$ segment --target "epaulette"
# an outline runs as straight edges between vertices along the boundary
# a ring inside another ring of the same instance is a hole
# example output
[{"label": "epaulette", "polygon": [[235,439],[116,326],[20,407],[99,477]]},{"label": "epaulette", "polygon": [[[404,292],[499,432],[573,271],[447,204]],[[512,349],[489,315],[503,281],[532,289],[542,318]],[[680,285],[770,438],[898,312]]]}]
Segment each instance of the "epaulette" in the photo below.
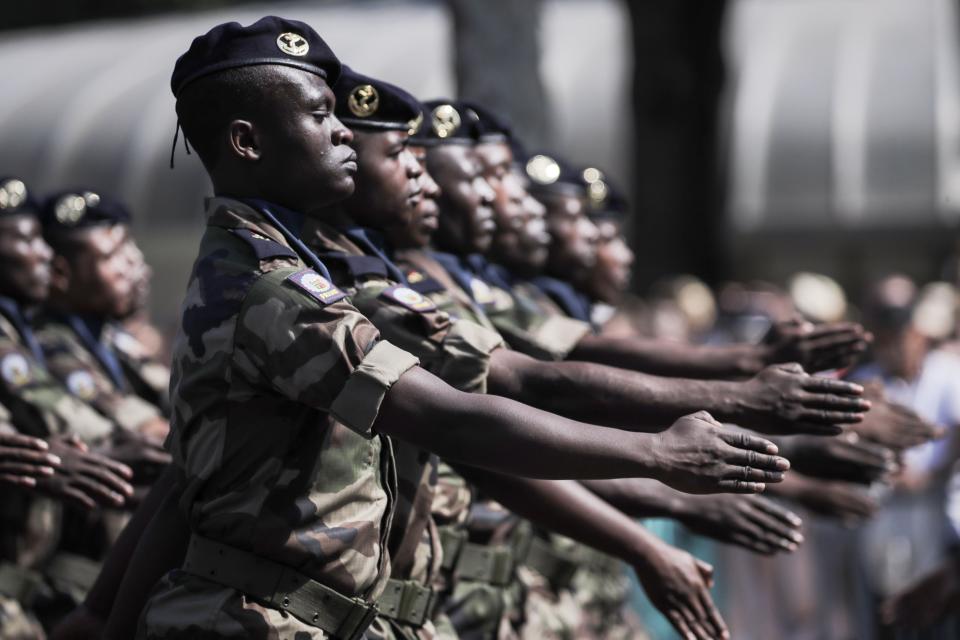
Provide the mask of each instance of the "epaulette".
[{"label": "epaulette", "polygon": [[442,283],[418,270],[410,269],[405,274],[408,281],[409,288],[423,295],[445,291],[446,287]]},{"label": "epaulette", "polygon": [[386,278],[389,274],[385,263],[379,257],[366,255],[353,255],[342,253],[324,253],[317,256],[325,261],[338,262],[345,266],[351,277],[355,279],[364,276],[376,275]]},{"label": "epaulette", "polygon": [[253,251],[258,260],[267,260],[280,257],[297,258],[297,254],[291,249],[269,237],[249,229],[236,228],[232,228],[227,230],[237,237],[245,241]]}]

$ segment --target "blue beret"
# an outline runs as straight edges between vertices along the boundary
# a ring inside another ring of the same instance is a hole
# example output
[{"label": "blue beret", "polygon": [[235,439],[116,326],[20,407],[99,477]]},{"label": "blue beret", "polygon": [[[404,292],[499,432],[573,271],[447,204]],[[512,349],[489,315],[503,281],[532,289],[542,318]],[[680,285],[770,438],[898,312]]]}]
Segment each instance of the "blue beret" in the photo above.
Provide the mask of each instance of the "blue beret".
[{"label": "blue beret", "polygon": [[450,144],[474,145],[478,142],[480,133],[479,124],[480,117],[472,107],[461,102],[443,99],[436,99],[422,103],[422,113],[423,121],[417,132],[411,136],[410,143],[425,146],[436,146]]},{"label": "blue beret", "polygon": [[473,111],[477,116],[476,126],[477,130],[477,135],[479,142],[509,142],[512,138],[512,129],[508,120],[504,117],[476,103],[464,101],[462,104]]},{"label": "blue beret", "polygon": [[419,125],[421,117],[420,102],[406,91],[392,84],[358,73],[344,65],[337,81],[333,88],[336,99],[335,113],[338,119],[351,128],[361,129],[414,131]]},{"label": "blue beret", "polygon": [[300,69],[322,76],[332,87],[340,73],[340,62],[329,47],[311,27],[302,22],[267,15],[248,27],[235,22],[224,23],[214,27],[205,34],[194,39],[188,51],[178,58],[171,79],[171,87],[175,97],[179,96],[185,86],[196,79],[217,72],[238,67],[258,65],[282,65]]},{"label": "blue beret", "polygon": [[132,218],[126,207],[118,201],[87,188],[78,188],[58,192],[48,197],[44,202],[40,217],[45,232],[59,232],[98,226],[108,226],[129,224]]},{"label": "blue beret", "polygon": [[23,181],[15,177],[2,177],[0,181],[0,215],[38,215],[40,210],[40,204],[34,197]]}]

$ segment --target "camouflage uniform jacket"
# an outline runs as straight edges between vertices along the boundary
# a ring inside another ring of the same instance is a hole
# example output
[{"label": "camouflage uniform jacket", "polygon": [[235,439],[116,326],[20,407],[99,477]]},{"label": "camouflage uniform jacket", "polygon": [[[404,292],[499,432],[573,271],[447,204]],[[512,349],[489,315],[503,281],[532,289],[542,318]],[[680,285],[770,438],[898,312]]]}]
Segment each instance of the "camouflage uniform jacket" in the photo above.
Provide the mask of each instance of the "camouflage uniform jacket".
[{"label": "camouflage uniform jacket", "polygon": [[142,344],[130,333],[118,324],[112,323],[104,328],[104,340],[118,356],[125,375],[134,393],[160,409],[164,416],[170,416],[169,393],[170,371],[168,366],[150,355]]},{"label": "camouflage uniform jacket", "polygon": [[[49,371],[64,384],[71,393],[90,405],[114,423],[129,431],[136,431],[147,421],[161,416],[159,408],[136,395],[131,391],[125,377],[114,381],[107,368],[89,348],[71,325],[79,319],[46,312],[39,320],[37,326],[37,337],[44,351]],[[105,351],[110,349],[101,336],[92,336]]]},{"label": "camouflage uniform jacket", "polygon": [[[398,270],[384,253],[372,245],[370,238],[375,232],[355,228],[347,218],[331,218],[327,224],[310,221],[304,238],[308,245],[324,259],[337,286],[350,294],[352,303],[373,323],[385,338],[417,356],[423,367],[452,386],[466,392],[485,392],[490,353],[504,344],[499,334],[465,319],[452,318],[421,294],[395,280]],[[430,582],[435,577],[440,560],[438,535],[430,516],[432,505],[447,504],[448,493],[446,483],[437,495],[438,470],[436,457],[414,447],[396,442],[400,493],[391,549],[395,578]],[[469,495],[457,507],[464,512],[469,504]],[[444,464],[439,471],[446,477],[448,470]]]},{"label": "camouflage uniform jacket", "polygon": [[566,317],[554,305],[544,304],[544,299],[532,299],[526,286],[516,290],[500,278],[493,284],[486,269],[480,269],[480,263],[499,270],[475,255],[473,261],[456,258],[447,254],[432,254],[421,251],[406,251],[401,254],[401,266],[442,283],[445,291],[439,294],[428,294],[439,305],[446,305],[449,313],[465,315],[479,322],[476,317],[481,315],[483,323],[495,328],[512,348],[538,359],[551,360],[563,360],[585,334],[591,332],[589,325]]},{"label": "camouflage uniform jacket", "polygon": [[41,438],[57,434],[75,434],[89,442],[98,442],[108,436],[114,425],[95,411],[87,404],[70,394],[66,388],[48,372],[43,362],[38,361],[11,320],[0,312],[0,401],[10,413],[10,419],[18,431]]},{"label": "camouflage uniform jacket", "polygon": [[379,333],[334,286],[305,265],[280,234],[261,214],[241,202],[217,197],[208,202],[208,223],[188,286],[174,351],[171,387],[172,414],[169,446],[186,479],[181,505],[194,532],[292,567],[348,596],[376,597],[388,575],[389,559],[385,548],[396,492],[391,440],[371,431],[382,400],[392,384],[417,363],[416,358],[380,338]]}]

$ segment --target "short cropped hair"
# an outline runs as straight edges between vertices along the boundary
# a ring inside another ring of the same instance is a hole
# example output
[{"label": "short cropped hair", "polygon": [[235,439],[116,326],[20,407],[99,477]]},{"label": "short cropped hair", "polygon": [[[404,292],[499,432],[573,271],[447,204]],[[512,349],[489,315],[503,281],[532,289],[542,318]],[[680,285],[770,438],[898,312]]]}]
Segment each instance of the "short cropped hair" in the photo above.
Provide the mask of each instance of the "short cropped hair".
[{"label": "short cropped hair", "polygon": [[235,119],[253,119],[267,112],[270,104],[276,97],[277,91],[289,83],[276,65],[253,65],[225,70],[202,78],[190,83],[179,96],[176,105],[176,111],[180,125],[186,138],[196,151],[208,170],[216,165],[220,146],[226,127]]}]

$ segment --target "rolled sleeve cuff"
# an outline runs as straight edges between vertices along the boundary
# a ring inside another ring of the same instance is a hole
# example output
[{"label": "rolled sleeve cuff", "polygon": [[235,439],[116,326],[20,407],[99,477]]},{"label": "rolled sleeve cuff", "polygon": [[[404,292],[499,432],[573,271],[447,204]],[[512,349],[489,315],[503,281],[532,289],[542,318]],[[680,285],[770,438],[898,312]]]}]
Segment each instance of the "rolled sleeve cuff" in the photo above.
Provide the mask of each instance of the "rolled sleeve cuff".
[{"label": "rolled sleeve cuff", "polygon": [[386,341],[380,341],[375,345],[351,374],[342,390],[332,403],[330,411],[334,418],[357,433],[368,437],[372,436],[372,426],[378,415],[381,404],[388,390],[406,371],[419,364],[419,360],[414,356]]},{"label": "rolled sleeve cuff", "polygon": [[593,331],[589,324],[582,321],[557,315],[547,317],[543,324],[538,327],[535,333],[535,338],[551,350],[557,359],[565,359],[569,354],[584,337]]},{"label": "rolled sleeve cuff", "polygon": [[486,393],[486,382],[489,371],[490,355],[494,350],[504,345],[504,341],[499,333],[487,329],[475,323],[465,320],[456,320],[443,342],[444,360],[437,375],[453,387],[465,392]]}]

